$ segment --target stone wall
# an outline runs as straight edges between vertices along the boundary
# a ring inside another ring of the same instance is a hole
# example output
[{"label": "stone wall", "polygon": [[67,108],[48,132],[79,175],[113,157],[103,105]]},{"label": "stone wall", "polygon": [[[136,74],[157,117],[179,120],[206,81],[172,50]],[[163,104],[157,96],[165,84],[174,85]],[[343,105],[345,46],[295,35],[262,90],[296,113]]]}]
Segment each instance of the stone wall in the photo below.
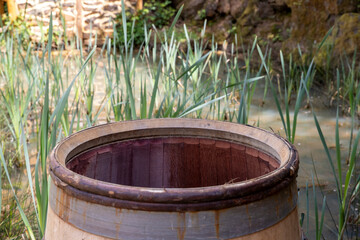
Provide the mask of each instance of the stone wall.
[{"label": "stone wall", "polygon": [[[113,23],[110,19],[115,19],[117,15],[121,13],[121,0],[16,0],[21,13],[24,14],[26,22],[30,25],[32,36],[32,40],[37,41],[41,40],[41,32],[47,32],[49,24],[50,15],[52,12],[53,18],[53,25],[55,34],[60,34],[65,30],[68,37],[72,37],[77,33],[86,43],[92,33],[94,39],[96,34],[100,43],[108,36],[112,34],[113,30]],[[125,0],[125,5],[130,8],[134,8],[137,0]]]},{"label": "stone wall", "polygon": [[[360,49],[360,25],[359,0],[172,0],[175,7],[179,8],[184,5],[182,16],[184,20],[195,26],[198,21],[202,27],[204,18],[208,19],[208,32],[215,35],[215,39],[219,42],[230,40],[235,33],[246,41],[252,41],[254,35],[258,36],[260,41],[272,43],[272,47],[279,48],[289,51],[295,50],[299,42],[304,51],[313,48],[315,44],[320,42],[330,28],[335,25],[334,31],[328,39],[337,44],[334,48],[334,54],[340,54],[344,51],[350,55],[356,49]],[[67,36],[74,36],[77,32],[86,42],[89,38],[91,32],[93,36],[97,35],[100,43],[107,36],[112,34],[113,24],[110,20],[115,18],[121,11],[121,0],[16,0],[19,7],[25,14],[25,18],[30,25],[34,40],[39,41],[41,36],[41,28],[46,31],[48,27],[50,14],[52,12],[55,32],[60,33],[66,30]],[[134,8],[138,0],[128,0],[124,3],[130,8]]]},{"label": "stone wall", "polygon": [[360,21],[359,6],[360,2],[357,0],[173,0],[174,5],[178,8],[184,4],[182,16],[185,21],[192,19],[203,20],[199,18],[204,17],[208,19],[209,33],[215,33],[215,38],[220,42],[231,37],[231,33],[237,33],[238,36],[242,36],[245,42],[253,40],[252,36],[257,35],[259,38],[271,43],[277,47],[289,51],[296,49],[298,42],[304,51],[313,47],[323,39],[329,29],[335,25],[335,29],[329,39],[335,43],[334,53],[339,54],[344,50],[351,55],[355,48],[360,49]]}]

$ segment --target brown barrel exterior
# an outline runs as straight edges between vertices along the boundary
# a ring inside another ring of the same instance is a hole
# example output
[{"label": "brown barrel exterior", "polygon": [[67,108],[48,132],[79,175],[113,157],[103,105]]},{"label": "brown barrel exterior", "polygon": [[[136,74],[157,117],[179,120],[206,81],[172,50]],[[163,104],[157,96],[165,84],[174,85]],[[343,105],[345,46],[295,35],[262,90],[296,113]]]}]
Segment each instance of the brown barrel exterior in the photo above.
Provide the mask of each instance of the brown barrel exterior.
[{"label": "brown barrel exterior", "polygon": [[45,239],[95,239],[224,239],[276,239],[281,240],[300,239],[300,230],[297,209],[297,193],[296,178],[299,165],[298,153],[291,144],[277,135],[254,127],[224,122],[189,119],[152,119],[113,123],[90,128],[71,135],[58,144],[50,155],[50,166],[51,182],[47,223]]}]

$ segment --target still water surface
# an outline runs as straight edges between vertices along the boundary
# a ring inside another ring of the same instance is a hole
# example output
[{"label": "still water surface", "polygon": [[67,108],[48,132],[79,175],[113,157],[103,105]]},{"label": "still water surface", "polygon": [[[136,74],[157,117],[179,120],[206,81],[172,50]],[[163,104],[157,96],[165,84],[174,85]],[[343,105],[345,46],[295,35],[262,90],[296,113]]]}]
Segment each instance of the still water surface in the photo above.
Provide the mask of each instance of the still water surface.
[{"label": "still water surface", "polygon": [[[300,168],[297,180],[299,189],[299,213],[307,213],[306,183],[309,185],[309,200],[310,208],[308,225],[305,217],[303,228],[310,240],[315,238],[315,221],[314,203],[312,189],[312,175],[315,175],[315,170],[320,183],[315,183],[319,209],[321,209],[322,200],[323,198],[320,190],[320,186],[327,199],[327,204],[337,222],[338,206],[333,175],[315,126],[312,112],[308,109],[303,108],[299,113],[295,143],[300,155]],[[264,87],[262,83],[259,83],[250,110],[249,124],[254,125],[267,130],[276,132],[285,137],[280,117],[276,109],[271,93],[268,94],[263,105],[262,103],[263,99]],[[336,113],[334,108],[330,108],[323,104],[327,99],[316,93],[316,97],[311,100],[315,103],[315,109],[324,134],[328,144],[331,148],[331,152],[335,158],[334,145],[335,147],[335,133]],[[94,83],[94,109],[97,109],[103,102],[106,93],[105,76],[103,66],[106,60],[99,62]],[[343,158],[345,160],[350,135],[350,119],[346,117],[340,117],[340,137],[342,146]],[[328,211],[325,216],[325,221],[323,231],[324,239],[336,239],[336,230],[335,225]],[[137,69],[137,77],[146,79],[146,72],[144,68]],[[36,160],[36,144],[32,144],[33,160]],[[71,75],[75,75],[77,68],[75,64],[70,68]],[[106,118],[102,116],[99,122],[104,123]],[[346,169],[345,161],[342,168]],[[22,180],[27,181],[26,177]],[[150,96],[150,91],[147,96]]]},{"label": "still water surface", "polygon": [[[331,209],[332,216],[326,211],[323,230],[323,236],[327,239],[337,239],[337,232],[333,218],[337,224],[338,208],[337,195],[335,191],[335,181],[328,161],[314,123],[313,115],[310,109],[302,108],[299,114],[297,128],[296,137],[294,145],[298,149],[300,156],[300,168],[297,180],[299,191],[299,214],[303,213],[307,214],[307,207],[306,186],[308,183],[309,189],[309,224],[307,224],[307,219],[305,216],[303,228],[309,239],[315,239],[315,217],[314,204],[312,185],[312,176],[317,176],[319,183],[315,180],[316,191],[318,204],[318,209],[322,208],[323,193],[326,197],[328,208]],[[250,115],[248,123],[279,134],[285,136],[283,129],[281,120],[270,92],[267,95],[263,104],[264,83],[259,82],[251,104]],[[321,92],[316,92],[311,99],[315,107],[314,108],[333,158],[335,160],[335,138],[336,108],[328,108],[328,97],[323,95]],[[343,169],[347,168],[345,161],[347,154],[350,136],[351,119],[347,117],[342,117],[339,119],[340,127],[340,136],[342,148],[343,160]],[[101,104],[102,100],[105,95],[104,88],[104,75],[98,75],[95,81],[95,104]],[[146,79],[146,69],[139,67],[137,71],[137,77],[141,79]],[[235,109],[239,106],[234,106]]]}]

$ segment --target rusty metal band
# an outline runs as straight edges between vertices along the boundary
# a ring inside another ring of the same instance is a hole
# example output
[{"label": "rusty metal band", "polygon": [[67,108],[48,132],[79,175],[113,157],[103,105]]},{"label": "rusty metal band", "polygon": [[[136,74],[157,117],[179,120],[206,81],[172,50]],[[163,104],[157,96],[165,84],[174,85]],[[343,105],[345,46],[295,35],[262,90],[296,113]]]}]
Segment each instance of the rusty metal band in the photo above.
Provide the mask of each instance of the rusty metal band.
[{"label": "rusty metal band", "polygon": [[294,185],[295,180],[291,179],[285,180],[279,183],[276,188],[270,188],[263,191],[251,194],[251,195],[234,198],[215,199],[212,201],[209,197],[208,201],[195,201],[195,200],[186,202],[179,198],[174,198],[166,202],[157,202],[150,199],[147,201],[142,200],[142,201],[128,199],[114,198],[91,193],[82,191],[64,183],[58,178],[52,174],[51,175],[53,184],[64,192],[68,196],[95,204],[100,204],[106,206],[110,206],[123,209],[129,209],[147,211],[173,211],[177,212],[192,211],[219,210],[236,206],[243,205],[266,198],[266,197],[277,193],[290,185]]},{"label": "rusty metal band", "polygon": [[131,209],[124,209],[113,206],[97,204],[68,195],[63,189],[58,187],[52,182],[50,194],[50,206],[57,215],[66,222],[86,232],[105,237],[116,239],[131,239],[135,240],[146,239],[204,239],[205,235],[207,239],[229,239],[243,236],[263,230],[268,228],[279,222],[293,212],[297,204],[297,193],[296,182],[294,181],[278,193],[266,197],[260,200],[226,209],[218,210],[185,211],[181,212],[165,211],[146,211]]},{"label": "rusty metal band", "polygon": [[[282,189],[295,179],[299,168],[298,153],[291,144],[279,136],[266,131],[243,125],[213,121],[188,119],[156,119],[154,120],[142,120],[109,124],[95,127],[76,133],[59,143],[50,156],[50,172],[57,184],[71,195],[84,199],[88,197],[91,202],[100,197],[100,201],[110,205],[116,202],[123,202],[130,201],[126,208],[130,209],[147,206],[154,210],[153,206],[157,204],[166,203],[160,211],[164,211],[166,207],[172,204],[193,204],[215,202],[227,199],[229,204],[212,208],[214,209],[239,205],[242,199],[252,198],[256,200],[272,194]],[[114,184],[96,180],[76,174],[65,167],[66,162],[78,154],[98,146],[120,141],[145,137],[166,136],[186,136],[207,137],[227,140],[236,142],[256,148],[257,146],[267,153],[272,155],[281,162],[281,167],[263,176],[237,183],[209,187],[189,188],[180,189],[176,188],[168,188],[164,189],[136,187]],[[272,146],[281,145],[286,151],[282,152],[274,150]],[[260,133],[267,136],[259,139],[254,133]],[[112,201],[102,201],[108,198]],[[240,134],[250,132],[244,136]]]}]

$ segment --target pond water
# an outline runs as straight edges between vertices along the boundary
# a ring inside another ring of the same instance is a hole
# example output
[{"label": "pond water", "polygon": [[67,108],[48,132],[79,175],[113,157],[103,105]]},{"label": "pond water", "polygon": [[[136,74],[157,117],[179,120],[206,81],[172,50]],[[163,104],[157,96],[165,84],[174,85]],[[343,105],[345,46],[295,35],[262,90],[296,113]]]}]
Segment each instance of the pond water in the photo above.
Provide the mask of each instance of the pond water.
[{"label": "pond water", "polygon": [[[335,226],[335,222],[337,223],[338,210],[337,195],[335,189],[335,182],[332,171],[315,125],[313,115],[310,109],[302,108],[299,114],[295,141],[294,145],[298,149],[300,156],[300,168],[297,180],[299,191],[299,214],[307,212],[306,183],[309,187],[309,202],[310,208],[308,225],[305,217],[303,228],[310,240],[315,238],[315,219],[314,202],[312,184],[312,174],[315,179],[316,192],[318,205],[319,210],[322,206],[323,194],[325,194],[328,209],[331,209],[332,216],[326,211],[323,230],[323,236],[327,239],[336,239],[337,233]],[[271,93],[269,91],[263,105],[264,84],[259,83],[255,92],[250,111],[249,124],[254,125],[267,130],[276,132],[285,137],[281,120]],[[313,102],[315,111],[334,160],[335,160],[335,140],[336,108],[328,108],[329,98],[320,92],[314,92],[311,101]],[[346,159],[350,136],[351,118],[342,116],[339,120],[340,126],[340,136],[342,148],[343,159]],[[97,88],[100,97],[105,95],[101,92],[103,80],[96,80]],[[147,74],[140,68],[137,75]],[[345,161],[343,161],[343,169],[347,169]],[[101,98],[98,98],[98,103],[100,103]]]},{"label": "pond water", "polygon": [[[316,192],[319,212],[321,210],[323,197],[322,193],[326,195],[327,208],[331,209],[332,217],[327,210],[324,219],[323,236],[327,239],[337,239],[337,232],[333,218],[337,224],[338,209],[337,196],[335,189],[335,181],[322,144],[319,137],[314,121],[313,115],[310,109],[302,108],[299,114],[295,141],[294,145],[298,149],[300,156],[300,168],[297,180],[299,191],[299,214],[307,212],[306,183],[309,187],[308,190],[309,212],[309,224],[306,223],[306,218],[305,216],[303,228],[309,239],[315,239],[315,219],[314,202],[312,184],[312,174],[315,179]],[[263,99],[264,85],[261,81],[257,86],[250,110],[249,124],[271,131],[278,133],[283,136],[285,136],[280,116],[276,108],[275,102],[269,90],[265,100]],[[317,116],[328,145],[335,160],[335,138],[336,108],[328,108],[329,98],[320,92],[314,92],[312,99]],[[346,159],[350,136],[351,119],[347,117],[342,117],[339,119],[340,127],[340,136],[342,148],[343,159]],[[104,90],[104,75],[98,75],[95,81],[95,105],[100,105],[105,95]],[[139,67],[137,71],[137,77],[145,79],[146,73],[145,68]],[[347,168],[344,160],[343,165],[343,169]],[[97,73],[103,72],[100,67]],[[315,176],[317,176],[319,182],[318,184]]]},{"label": "pond water", "polygon": [[[314,176],[319,213],[320,214],[323,198],[322,194],[326,195],[327,208],[331,209],[332,217],[327,210],[324,219],[323,236],[327,239],[337,239],[337,232],[333,218],[337,224],[338,208],[337,196],[335,182],[330,164],[327,158],[316,127],[314,123],[313,113],[308,109],[301,109],[298,118],[298,122],[295,141],[294,145],[299,152],[300,158],[300,167],[297,180],[299,191],[299,214],[303,213],[307,215],[307,200],[309,203],[309,225],[307,228],[306,216],[304,220],[303,230],[310,239],[315,239],[315,210],[312,185],[312,176]],[[315,111],[333,158],[335,161],[335,138],[336,110],[325,106],[323,101],[327,101],[322,95],[312,99],[315,106]],[[259,121],[259,127],[285,135],[280,117],[270,95],[262,107],[253,105],[249,123]],[[347,117],[342,117],[339,119],[340,127],[340,135],[343,159],[346,159],[350,136],[351,119]],[[306,184],[308,184],[308,200],[306,196]],[[347,167],[344,160],[342,168],[346,169]]]},{"label": "pond water", "polygon": [[[314,123],[312,112],[308,109],[303,108],[299,113],[295,143],[300,155],[300,168],[297,180],[299,191],[299,213],[306,213],[307,209],[306,186],[307,182],[309,186],[309,197],[310,209],[309,218],[310,224],[307,226],[305,217],[303,228],[310,240],[315,238],[315,226],[314,221],[315,217],[313,196],[312,189],[312,175],[315,175],[315,169],[323,193],[326,194],[328,206],[331,210],[336,222],[337,221],[338,207],[334,178]],[[267,130],[276,132],[283,136],[285,135],[282,126],[281,120],[270,92],[265,99],[265,103],[262,105],[264,89],[264,85],[261,82],[257,87],[251,107],[249,122],[250,125],[254,125]],[[328,99],[321,94],[315,92],[316,97],[312,99],[315,105],[315,109],[324,134],[328,144],[331,148],[331,152],[334,156],[336,112],[334,108],[328,108],[324,102]],[[102,105],[105,95],[105,76],[103,66],[106,61],[99,61],[99,66],[97,70],[94,85],[95,94],[94,103],[94,108],[97,109]],[[350,134],[350,119],[346,117],[340,117],[340,137],[345,160],[348,146]],[[323,233],[325,239],[336,239],[336,232],[335,225],[329,213],[326,211]],[[318,183],[316,183],[316,191],[318,203],[318,208],[321,209],[321,204],[323,198]],[[32,161],[35,165],[36,157],[36,144],[32,144]],[[139,68],[137,72],[138,77],[145,76],[146,72],[143,68]],[[73,71],[70,75],[75,75],[75,71],[78,67],[74,64],[69,66],[70,72]],[[98,123],[105,123],[105,115],[100,115]],[[346,169],[345,161],[342,168]],[[23,181],[27,181],[25,176]]]}]

